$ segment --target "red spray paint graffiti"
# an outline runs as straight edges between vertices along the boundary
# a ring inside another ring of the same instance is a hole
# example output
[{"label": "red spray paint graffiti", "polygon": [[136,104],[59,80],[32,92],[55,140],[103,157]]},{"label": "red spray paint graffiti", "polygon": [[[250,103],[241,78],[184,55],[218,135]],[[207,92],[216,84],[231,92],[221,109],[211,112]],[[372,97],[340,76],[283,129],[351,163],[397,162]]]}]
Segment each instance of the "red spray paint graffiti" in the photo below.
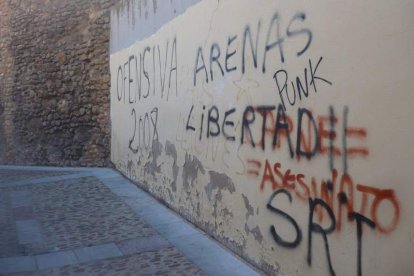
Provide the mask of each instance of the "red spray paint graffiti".
[{"label": "red spray paint graffiti", "polygon": [[[349,174],[344,174],[339,177],[337,170],[333,169],[329,180],[322,180],[318,182],[315,177],[308,177],[299,172],[294,172],[290,169],[283,169],[281,163],[277,162],[272,165],[269,161],[265,159],[263,167],[261,161],[252,159],[247,160],[247,161],[247,174],[257,177],[261,177],[260,186],[260,190],[264,191],[268,186],[273,191],[284,189],[292,191],[297,198],[302,201],[307,202],[310,198],[323,200],[336,214],[337,223],[336,230],[340,231],[344,218],[351,222],[349,215],[356,211],[363,215],[367,215],[376,225],[377,231],[383,234],[388,234],[395,230],[398,224],[400,217],[400,204],[393,189],[381,189],[359,183],[356,184]],[[387,225],[382,222],[379,217],[379,206],[386,202],[391,206],[393,215],[391,222]],[[323,211],[317,207],[315,211],[320,222],[323,220]],[[355,202],[356,193],[359,193],[360,203]]]}]

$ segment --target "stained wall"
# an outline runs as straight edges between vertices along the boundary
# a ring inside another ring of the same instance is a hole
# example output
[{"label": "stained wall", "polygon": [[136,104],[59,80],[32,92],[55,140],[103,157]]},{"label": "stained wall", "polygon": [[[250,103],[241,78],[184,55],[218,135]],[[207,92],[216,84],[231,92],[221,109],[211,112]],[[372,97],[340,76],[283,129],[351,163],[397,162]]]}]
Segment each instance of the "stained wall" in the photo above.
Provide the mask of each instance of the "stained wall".
[{"label": "stained wall", "polygon": [[[155,19],[146,19],[139,9],[146,1],[129,1],[111,11],[112,22],[126,22],[135,14],[141,34],[132,32],[136,42],[124,42],[122,28],[111,28],[112,50],[110,58],[111,80],[111,160],[119,170],[175,210],[251,263],[269,273],[281,275],[411,275],[414,270],[414,230],[410,212],[414,209],[411,188],[414,129],[411,119],[414,115],[412,100],[414,61],[413,1],[293,1],[204,0],[185,7],[180,14],[154,27]],[[149,11],[147,17],[157,18],[157,11]]]}]

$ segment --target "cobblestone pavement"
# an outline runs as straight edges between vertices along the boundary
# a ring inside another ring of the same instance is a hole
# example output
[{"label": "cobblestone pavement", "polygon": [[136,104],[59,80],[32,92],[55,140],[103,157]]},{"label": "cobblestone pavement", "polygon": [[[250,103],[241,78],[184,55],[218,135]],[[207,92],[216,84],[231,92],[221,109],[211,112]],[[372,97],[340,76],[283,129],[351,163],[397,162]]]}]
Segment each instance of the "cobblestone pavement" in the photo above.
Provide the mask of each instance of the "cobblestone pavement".
[{"label": "cobblestone pavement", "polygon": [[28,179],[40,178],[44,177],[53,176],[57,176],[70,174],[70,172],[60,171],[51,171],[53,172],[45,171],[33,171],[29,170],[21,171],[16,170],[0,169],[0,183],[8,182],[12,181]]},{"label": "cobblestone pavement", "polygon": [[117,172],[111,169],[30,167],[0,166],[0,275],[166,275],[254,275],[258,273],[196,228],[189,224],[149,195],[128,181]]}]

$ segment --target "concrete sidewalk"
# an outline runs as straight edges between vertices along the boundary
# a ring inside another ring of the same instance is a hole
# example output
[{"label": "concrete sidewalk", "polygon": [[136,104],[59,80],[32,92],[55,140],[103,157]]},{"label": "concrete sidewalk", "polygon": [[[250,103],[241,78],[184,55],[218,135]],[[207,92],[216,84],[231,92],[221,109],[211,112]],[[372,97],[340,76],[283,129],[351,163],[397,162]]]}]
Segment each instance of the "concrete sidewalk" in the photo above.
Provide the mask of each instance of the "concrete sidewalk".
[{"label": "concrete sidewalk", "polygon": [[174,213],[112,169],[0,166],[0,275],[8,274],[31,275],[91,274],[126,275],[259,275],[256,271],[218,243]]}]

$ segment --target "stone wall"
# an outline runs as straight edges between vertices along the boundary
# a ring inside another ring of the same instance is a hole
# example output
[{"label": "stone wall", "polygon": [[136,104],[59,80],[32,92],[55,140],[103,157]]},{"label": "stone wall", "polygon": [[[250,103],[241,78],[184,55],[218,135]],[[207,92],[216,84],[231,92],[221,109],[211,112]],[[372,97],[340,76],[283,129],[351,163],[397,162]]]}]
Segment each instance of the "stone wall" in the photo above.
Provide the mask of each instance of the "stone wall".
[{"label": "stone wall", "polygon": [[[155,29],[153,22],[160,22],[160,13],[166,2],[177,3],[189,1],[159,1],[158,8],[139,13],[147,1],[135,0],[111,11],[111,40],[110,66],[111,70],[111,160],[122,173],[248,261],[270,274],[318,276],[327,275],[414,275],[414,232],[411,212],[414,208],[412,180],[413,172],[414,110],[412,101],[414,62],[414,0],[382,1],[347,1],[201,0]],[[125,43],[124,35],[134,28],[134,13],[136,25],[153,35],[135,36],[135,43],[116,49],[116,45]],[[128,27],[121,22],[131,22]]]},{"label": "stone wall", "polygon": [[110,139],[109,102],[109,24],[110,18],[108,10],[117,0],[5,0],[0,3],[0,163],[5,164],[69,165],[76,166],[101,166],[109,164]]}]

